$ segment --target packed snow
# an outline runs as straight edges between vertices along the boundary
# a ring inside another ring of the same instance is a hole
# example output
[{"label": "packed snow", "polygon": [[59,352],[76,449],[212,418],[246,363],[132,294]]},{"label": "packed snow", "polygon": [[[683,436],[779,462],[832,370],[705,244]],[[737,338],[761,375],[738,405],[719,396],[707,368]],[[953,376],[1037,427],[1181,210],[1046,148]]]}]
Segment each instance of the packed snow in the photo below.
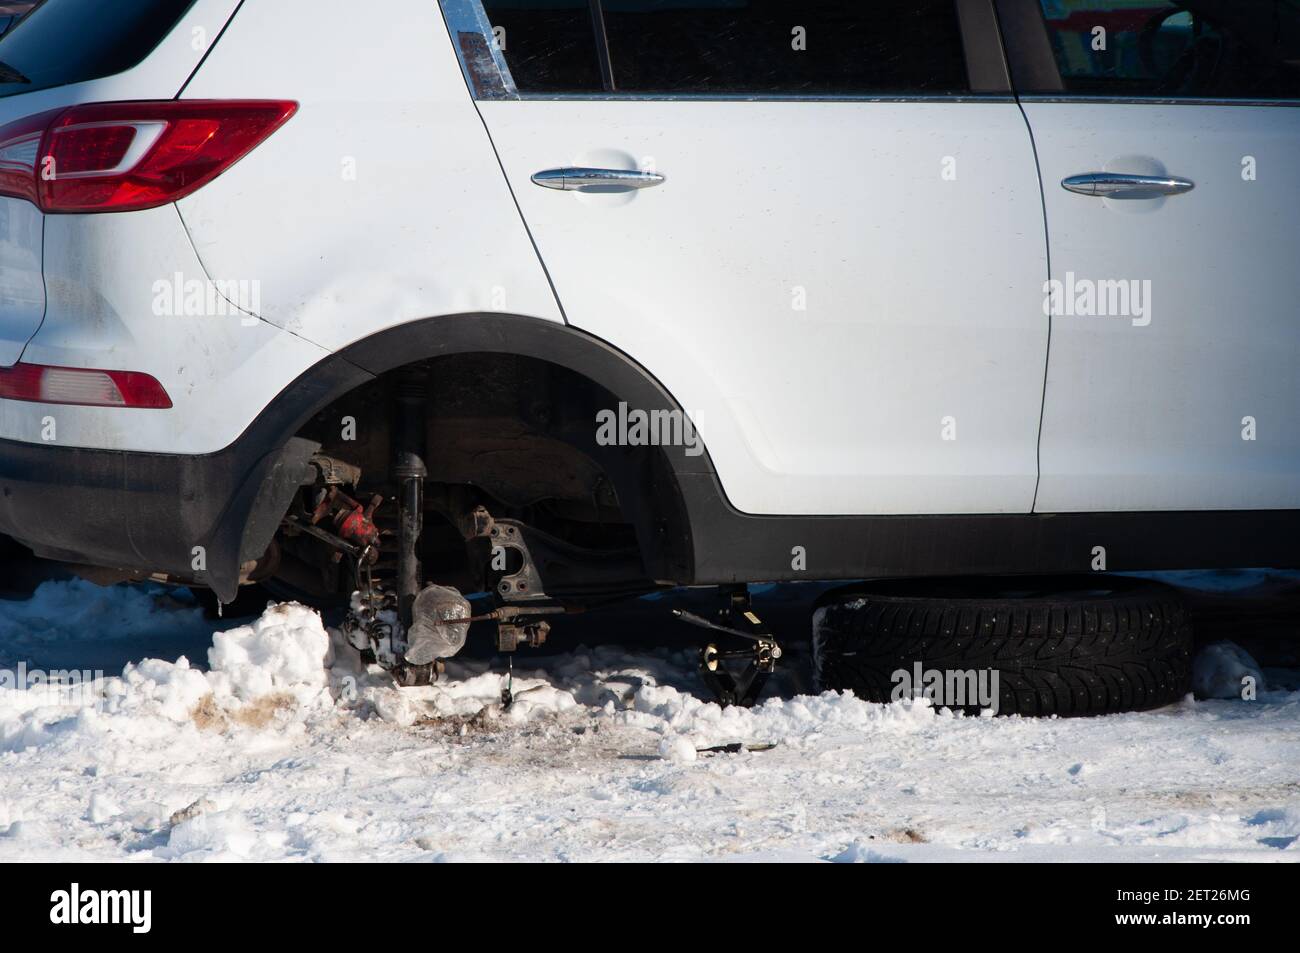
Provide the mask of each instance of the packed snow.
[{"label": "packed snow", "polygon": [[[1259,683],[1256,701],[1226,690],[1260,667],[1235,645],[1215,645],[1198,663],[1198,681],[1225,699],[1187,700],[1158,712],[1075,720],[961,717],[918,700],[879,705],[838,694],[800,695],[786,686],[754,709],[722,708],[703,699],[688,651],[603,647],[544,657],[518,656],[510,710],[502,711],[503,672],[484,661],[453,662],[444,680],[430,687],[397,689],[308,608],[279,603],[243,625],[206,623],[196,606],[155,587],[96,588],[80,582],[50,581],[29,600],[0,604],[0,861],[693,860],[828,860],[832,861],[1300,859],[1300,693]],[[28,662],[68,661],[68,646],[115,645],[132,660],[113,674],[33,670]],[[148,650],[209,641],[205,658],[148,658]]]},{"label": "packed snow", "polygon": [[1196,697],[1234,699],[1241,696],[1244,685],[1250,685],[1257,691],[1265,690],[1265,682],[1262,667],[1245,649],[1231,642],[1219,641],[1203,647],[1193,662],[1192,685]]}]

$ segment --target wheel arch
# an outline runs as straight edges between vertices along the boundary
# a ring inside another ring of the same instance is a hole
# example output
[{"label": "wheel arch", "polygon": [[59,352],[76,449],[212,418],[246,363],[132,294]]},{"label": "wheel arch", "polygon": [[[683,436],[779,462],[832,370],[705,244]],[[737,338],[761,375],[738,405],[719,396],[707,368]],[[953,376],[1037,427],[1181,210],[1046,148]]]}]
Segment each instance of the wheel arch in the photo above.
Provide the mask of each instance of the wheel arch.
[{"label": "wheel arch", "polygon": [[[346,394],[404,366],[437,358],[473,354],[495,354],[533,359],[557,366],[584,378],[631,408],[683,412],[679,404],[649,372],[614,347],[584,332],[553,321],[512,314],[469,312],[419,319],[376,332],[332,354],[288,385],[236,442],[262,448],[289,446],[312,417]],[[636,533],[647,575],[659,581],[688,582],[694,578],[694,546],[689,518],[679,485],[682,473],[714,474],[706,449],[691,456],[682,445],[645,448],[657,460],[653,479],[646,479],[644,453],[637,455],[638,448],[596,446],[593,418],[590,444],[568,443],[591,456],[605,470]],[[287,499],[281,492],[266,492],[264,486],[246,517],[238,521],[243,530],[238,549],[244,562],[268,545]]]}]

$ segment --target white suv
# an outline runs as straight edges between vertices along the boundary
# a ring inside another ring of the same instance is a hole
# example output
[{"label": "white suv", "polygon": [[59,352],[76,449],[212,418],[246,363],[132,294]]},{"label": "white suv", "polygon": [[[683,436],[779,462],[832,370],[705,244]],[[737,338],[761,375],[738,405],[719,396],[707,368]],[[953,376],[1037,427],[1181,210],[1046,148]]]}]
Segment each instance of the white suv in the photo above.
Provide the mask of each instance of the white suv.
[{"label": "white suv", "polygon": [[391,0],[372,8],[347,0],[44,0],[0,38],[0,532],[102,578],[161,578],[208,586],[226,601],[251,580],[323,602],[356,592],[398,610],[381,652],[411,664],[416,595],[450,589],[496,593],[503,648],[544,635],[524,609],[588,604],[673,584],[1300,565],[1300,108],[1300,5],[1294,0],[589,0]]}]

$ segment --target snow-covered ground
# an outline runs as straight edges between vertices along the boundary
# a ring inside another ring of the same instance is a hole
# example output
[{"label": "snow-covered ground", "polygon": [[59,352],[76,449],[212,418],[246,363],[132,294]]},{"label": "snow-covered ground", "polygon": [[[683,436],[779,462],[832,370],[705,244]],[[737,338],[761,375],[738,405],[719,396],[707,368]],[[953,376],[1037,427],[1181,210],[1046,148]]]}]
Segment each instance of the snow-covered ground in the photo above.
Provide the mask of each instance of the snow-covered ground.
[{"label": "snow-covered ground", "polygon": [[[439,686],[398,690],[370,671],[308,609],[281,604],[245,625],[222,623],[205,658],[212,626],[191,603],[160,590],[50,581],[29,601],[0,602],[0,861],[23,860],[813,860],[839,861],[1300,859],[1300,692],[1267,689],[1256,702],[1191,700],[1155,713],[1067,721],[955,717],[917,702],[875,706],[844,695],[796,695],[789,686],[755,710],[722,709],[701,700],[688,653],[607,647],[519,662],[545,668],[515,674],[516,705],[500,711],[501,675],[482,662],[455,663]],[[89,685],[35,683],[29,664],[78,669],[115,660],[135,660]],[[1251,662],[1224,647],[1202,661],[1206,684]],[[178,646],[202,665],[175,659]],[[740,751],[701,751],[740,743]]]}]

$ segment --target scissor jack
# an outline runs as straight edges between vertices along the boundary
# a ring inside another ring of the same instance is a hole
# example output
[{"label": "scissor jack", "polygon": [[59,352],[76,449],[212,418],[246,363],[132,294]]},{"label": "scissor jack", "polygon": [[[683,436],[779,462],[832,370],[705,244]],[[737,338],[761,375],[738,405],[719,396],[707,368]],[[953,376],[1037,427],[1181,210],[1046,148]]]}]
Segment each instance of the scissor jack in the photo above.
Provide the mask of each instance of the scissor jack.
[{"label": "scissor jack", "polygon": [[[673,615],[684,622],[748,641],[750,646],[744,649],[721,649],[713,642],[702,648],[700,670],[703,680],[723,707],[733,705],[752,707],[782,654],[782,649],[753,610],[747,587],[727,587],[722,590],[727,602],[718,612],[716,622],[684,610],[674,609]],[[726,663],[745,659],[748,663],[737,677],[729,668]]]}]

